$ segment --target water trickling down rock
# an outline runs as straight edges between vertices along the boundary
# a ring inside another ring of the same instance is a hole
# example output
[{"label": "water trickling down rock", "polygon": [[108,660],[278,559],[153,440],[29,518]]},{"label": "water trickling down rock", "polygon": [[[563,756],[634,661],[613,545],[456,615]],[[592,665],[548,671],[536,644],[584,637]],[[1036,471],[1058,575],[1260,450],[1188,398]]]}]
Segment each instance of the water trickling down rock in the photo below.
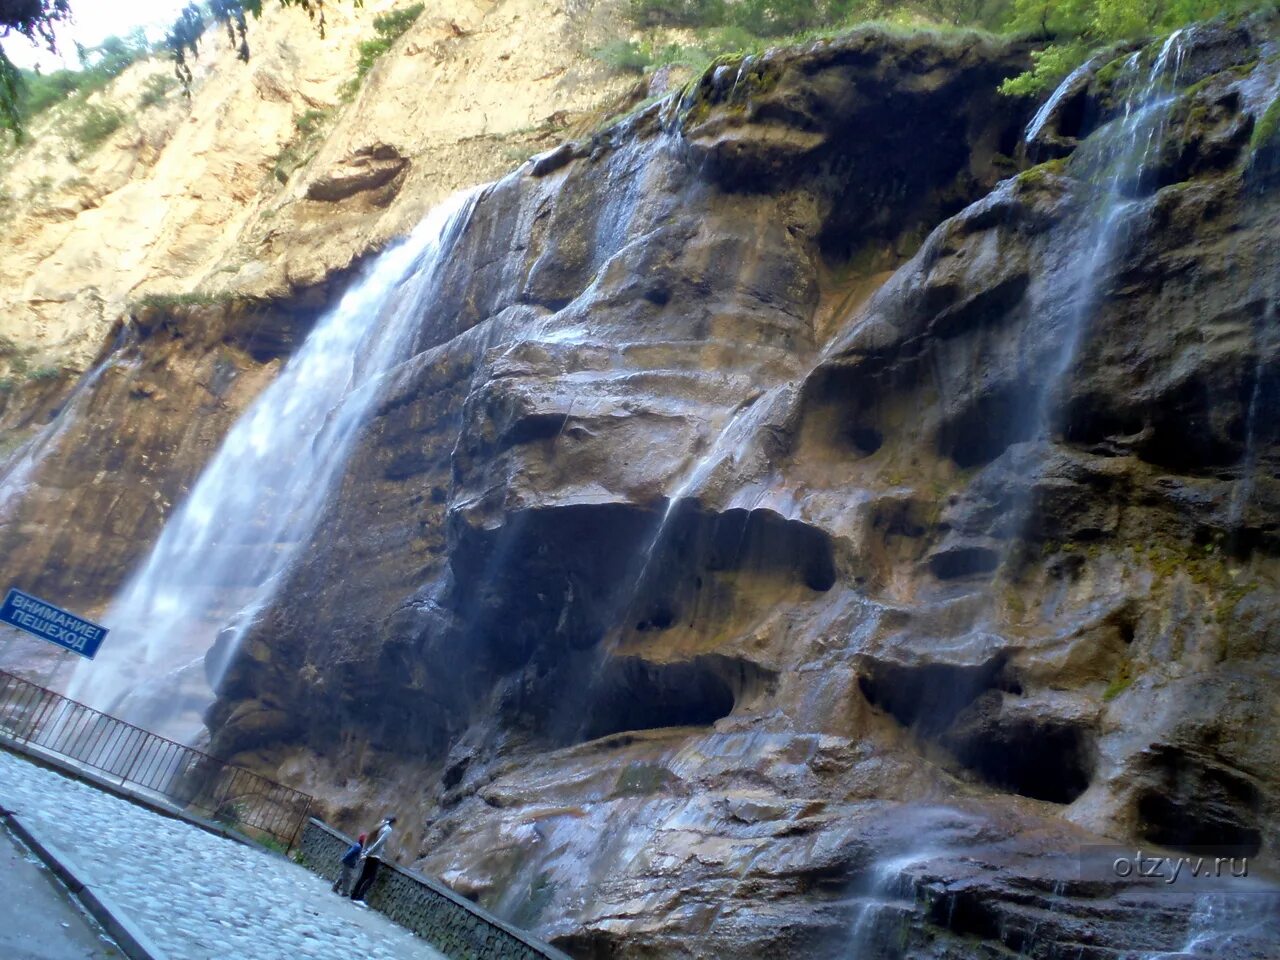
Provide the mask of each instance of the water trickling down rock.
[{"label": "water trickling down rock", "polygon": [[[372,804],[404,810],[404,859],[583,957],[1002,956],[1105,958],[1213,952],[1263,957],[1277,937],[1268,899],[1222,911],[1132,882],[1081,882],[1075,851],[1104,837],[1175,847],[1231,843],[1265,864],[1280,841],[1277,728],[1277,446],[1272,335],[1279,208],[1271,147],[1251,153],[1249,131],[1280,81],[1267,20],[1210,25],[1077,72],[1032,124],[1033,142],[1059,158],[1013,176],[1037,103],[998,96],[997,83],[1027,66],[1023,47],[862,32],[711,71],[682,93],[501,182],[480,198],[437,275],[429,309],[366,411],[307,538],[245,628],[207,716],[213,749],[320,794],[333,821],[355,827]],[[158,328],[136,350],[165,347]]]}]

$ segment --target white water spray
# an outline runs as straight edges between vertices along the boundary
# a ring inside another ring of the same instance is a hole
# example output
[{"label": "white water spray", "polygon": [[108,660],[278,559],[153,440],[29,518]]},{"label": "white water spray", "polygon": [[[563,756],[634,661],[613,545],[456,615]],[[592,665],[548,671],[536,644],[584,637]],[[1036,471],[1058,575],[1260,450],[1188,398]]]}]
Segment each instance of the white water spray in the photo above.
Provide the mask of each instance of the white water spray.
[{"label": "white water spray", "polygon": [[[460,194],[433,210],[409,238],[382,253],[317,325],[278,377],[238,420],[188,497],[166,525],[149,556],[122,589],[103,619],[112,632],[96,661],[79,665],[67,693],[99,708],[188,739],[200,733],[199,714],[209,702],[244,635],[275,596],[298,551],[310,541],[334,483],[342,476],[353,442],[380,395],[388,373],[410,353],[415,334],[429,313],[441,263],[473,206],[476,193]],[[202,670],[203,658],[216,636],[226,645],[221,668]]]},{"label": "white water spray", "polygon": [[1026,143],[1030,144],[1034,142],[1060,102],[1072,88],[1080,76],[1090,71],[1094,64],[1096,58],[1091,58],[1073,70],[1059,85],[1048,99],[1041,106],[1027,126],[1024,136]]},{"label": "white water spray", "polygon": [[[1186,47],[1185,31],[1176,31],[1167,38],[1144,81],[1139,81],[1140,51],[1128,58],[1124,70],[1134,78],[1122,113],[1113,123],[1113,130],[1101,132],[1099,138],[1105,147],[1100,166],[1108,174],[1096,192],[1100,208],[1093,228],[1088,233],[1084,256],[1077,258],[1080,266],[1078,303],[1071,316],[1065,340],[1049,378],[1051,388],[1060,384],[1075,362],[1086,329],[1098,303],[1101,284],[1107,273],[1122,225],[1140,202],[1130,196],[1161,147],[1176,95],[1178,77]],[[1052,411],[1047,406],[1055,390],[1043,391],[1040,414],[1041,428],[1047,428]],[[1056,99],[1071,81],[1069,77],[1054,95]]]},{"label": "white water spray", "polygon": [[92,398],[94,385],[109,368],[120,364],[109,355],[79,380],[54,419],[16,450],[4,464],[0,465],[0,520],[5,519],[9,506],[20,501],[28,491],[35,474],[47,455],[57,449],[63,436],[71,425],[77,422],[81,412]]}]

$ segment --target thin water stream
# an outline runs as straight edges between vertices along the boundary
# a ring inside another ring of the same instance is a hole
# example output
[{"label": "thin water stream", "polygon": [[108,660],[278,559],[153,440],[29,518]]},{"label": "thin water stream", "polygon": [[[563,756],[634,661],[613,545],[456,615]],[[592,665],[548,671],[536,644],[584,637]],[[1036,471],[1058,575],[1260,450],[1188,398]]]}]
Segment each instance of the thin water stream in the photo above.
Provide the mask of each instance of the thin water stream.
[{"label": "thin water stream", "polygon": [[[460,193],[433,210],[408,238],[379,255],[317,325],[281,373],[238,420],[184,502],[166,524],[150,554],[123,587],[103,619],[113,634],[96,661],[77,666],[67,693],[94,706],[187,739],[199,732],[199,712],[210,700],[239,643],[278,591],[298,550],[309,542],[335,483],[341,478],[356,436],[382,392],[388,372],[405,359],[430,308],[441,264],[473,207],[477,192]],[[217,666],[201,664],[216,635],[227,651]]]},{"label": "thin water stream", "polygon": [[128,361],[119,358],[116,353],[121,343],[118,339],[116,346],[97,364],[78,381],[54,418],[33,436],[17,448],[0,467],[0,520],[4,519],[10,504],[16,504],[28,492],[32,481],[47,456],[58,448],[62,438],[92,400],[94,387],[109,369],[125,365]]}]

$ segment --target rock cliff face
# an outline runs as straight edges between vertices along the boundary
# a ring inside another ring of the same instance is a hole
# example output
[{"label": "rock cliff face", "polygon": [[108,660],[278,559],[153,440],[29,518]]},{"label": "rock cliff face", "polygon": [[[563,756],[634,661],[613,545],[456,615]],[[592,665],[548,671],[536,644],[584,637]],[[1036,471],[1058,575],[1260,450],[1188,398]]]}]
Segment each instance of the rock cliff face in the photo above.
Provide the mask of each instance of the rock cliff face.
[{"label": "rock cliff face", "polygon": [[[39,118],[23,148],[0,147],[0,219],[6,220],[6,248],[0,255],[0,334],[35,368],[83,370],[119,314],[149,295],[199,294],[203,299],[289,299],[318,287],[417,222],[431,205],[457,188],[498,176],[513,165],[513,157],[557,141],[628,89],[632,81],[611,76],[589,57],[616,5],[610,0],[433,1],[349,97],[345,87],[356,77],[359,42],[373,38],[375,17],[407,5],[387,0],[327,7],[324,38],[302,11],[269,4],[250,30],[251,60],[241,64],[218,29],[202,40],[190,101],[172,82],[172,64],[162,57],[141,61],[83,106],[74,101]],[[121,112],[123,122],[100,145],[86,146],[73,136],[87,109]],[[0,377],[10,372],[0,354]]]},{"label": "rock cliff face", "polygon": [[[337,818],[356,818],[372,796],[423,811],[406,842],[422,867],[585,956],[836,955],[892,918],[857,901],[886,859],[901,858],[919,913],[904,934],[909,955],[972,956],[966,935],[1044,955],[1111,956],[1111,946],[1176,951],[1192,937],[1187,916],[1135,891],[1051,883],[1078,875],[1068,852],[1099,835],[1176,846],[1229,842],[1269,857],[1276,846],[1274,438],[1261,411],[1272,403],[1277,215],[1267,157],[1248,152],[1250,125],[1277,81],[1247,29],[1216,28],[1189,41],[1180,101],[1149,183],[1132,184],[1110,263],[1088,271],[1098,212],[1088,151],[1006,178],[1031,108],[991,93],[1022,56],[969,41],[950,46],[867,35],[710,72],[679,108],[660,106],[487,191],[457,249],[420,345],[369,429],[316,549],[243,651],[211,716],[215,744],[329,794]],[[1060,106],[1045,136],[1061,154],[1114,118],[1127,91],[1097,80]]]},{"label": "rock cliff face", "polygon": [[[1026,51],[973,39],[896,38],[872,31],[715,68],[680,96],[540,158],[485,191],[454,247],[416,344],[365,430],[316,540],[236,655],[208,718],[214,749],[321,795],[338,825],[362,824],[376,804],[402,812],[402,858],[582,957],[1108,957],[1178,953],[1204,935],[1235,957],[1265,957],[1278,934],[1265,911],[1217,923],[1151,883],[1081,876],[1078,848],[1106,840],[1181,848],[1225,844],[1272,865],[1280,839],[1277,568],[1277,315],[1280,209],[1277,143],[1250,136],[1280,87],[1271,22],[1198,27],[1179,47],[1178,95],[1138,173],[1119,168],[1111,145],[1159,47],[1096,68],[1060,99],[1030,146],[1021,141],[1036,104],[997,96],[998,80],[1026,67]],[[192,364],[194,381],[226,382],[186,330],[227,328],[235,368],[263,379],[279,347],[255,356],[231,310],[142,331],[111,355]],[[117,363],[87,389],[95,404],[165,403],[166,382],[138,399],[138,376]],[[200,415],[165,417],[167,451],[199,443]],[[66,551],[30,556],[64,589],[84,562]],[[276,305],[273,345],[303,332],[307,321]],[[160,465],[168,501],[190,477]],[[156,520],[140,516],[124,537],[151,537]]]}]

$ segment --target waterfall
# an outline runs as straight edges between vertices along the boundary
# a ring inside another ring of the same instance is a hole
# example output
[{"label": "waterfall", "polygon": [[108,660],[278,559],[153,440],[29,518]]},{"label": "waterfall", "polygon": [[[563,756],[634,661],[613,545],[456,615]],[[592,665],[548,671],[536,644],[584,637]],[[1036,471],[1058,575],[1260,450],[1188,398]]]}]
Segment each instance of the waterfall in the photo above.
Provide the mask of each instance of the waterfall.
[{"label": "waterfall", "polygon": [[1264,305],[1255,336],[1256,354],[1252,371],[1252,385],[1246,411],[1244,427],[1244,450],[1241,462],[1241,474],[1233,487],[1228,507],[1227,527],[1229,532],[1228,552],[1234,554],[1240,547],[1240,533],[1245,521],[1245,512],[1253,494],[1258,466],[1259,432],[1265,419],[1266,397],[1266,382],[1269,376],[1266,358],[1273,355],[1280,299],[1277,289],[1278,280],[1274,266],[1268,263],[1262,284],[1263,288]]},{"label": "waterfall", "polygon": [[847,943],[847,956],[854,960],[879,960],[883,958],[901,957],[905,948],[902,938],[905,928],[903,921],[915,910],[916,893],[913,880],[907,870],[938,852],[922,848],[889,859],[875,865],[862,885],[854,903],[853,915]]},{"label": "waterfall", "polygon": [[[381,393],[387,374],[411,352],[414,336],[430,309],[440,266],[473,207],[477,192],[460,193],[432,211],[409,238],[381,253],[319,322],[279,375],[237,421],[187,497],[163,529],[150,554],[121,589],[103,619],[112,634],[96,661],[79,664],[70,681],[69,696],[186,740],[200,734],[200,718],[243,637],[272,600],[299,549],[308,545],[334,485],[341,478],[355,439]],[[224,653],[217,668],[203,661],[216,636]]]},{"label": "waterfall", "polygon": [[[1090,227],[1085,230],[1078,263],[1076,303],[1070,313],[1066,333],[1041,398],[1039,417],[1040,433],[1046,433],[1056,412],[1051,406],[1054,395],[1068,376],[1098,302],[1118,238],[1129,216],[1137,210],[1152,159],[1159,152],[1176,96],[1178,77],[1186,48],[1186,32],[1179,30],[1169,35],[1144,79],[1140,67],[1141,51],[1135,52],[1126,61],[1118,86],[1128,80],[1130,86],[1122,111],[1110,126],[1094,135],[1101,149],[1097,156],[1084,158],[1102,178],[1094,193],[1096,206]],[[1050,100],[1059,99],[1074,77],[1068,77]]]},{"label": "waterfall", "polygon": [[71,425],[78,421],[81,411],[91,400],[95,384],[109,368],[120,365],[121,361],[116,360],[114,351],[123,341],[123,333],[110,353],[79,380],[54,418],[26,442],[20,445],[0,466],[0,520],[4,519],[8,507],[19,502],[26,493],[37,470],[48,454],[57,449],[63,436]]},{"label": "waterfall", "polygon": [[1059,85],[1048,99],[1043,103],[1027,126],[1024,136],[1025,142],[1029,145],[1034,142],[1062,99],[1072,88],[1079,78],[1093,68],[1096,58],[1091,58],[1072,71]]}]

